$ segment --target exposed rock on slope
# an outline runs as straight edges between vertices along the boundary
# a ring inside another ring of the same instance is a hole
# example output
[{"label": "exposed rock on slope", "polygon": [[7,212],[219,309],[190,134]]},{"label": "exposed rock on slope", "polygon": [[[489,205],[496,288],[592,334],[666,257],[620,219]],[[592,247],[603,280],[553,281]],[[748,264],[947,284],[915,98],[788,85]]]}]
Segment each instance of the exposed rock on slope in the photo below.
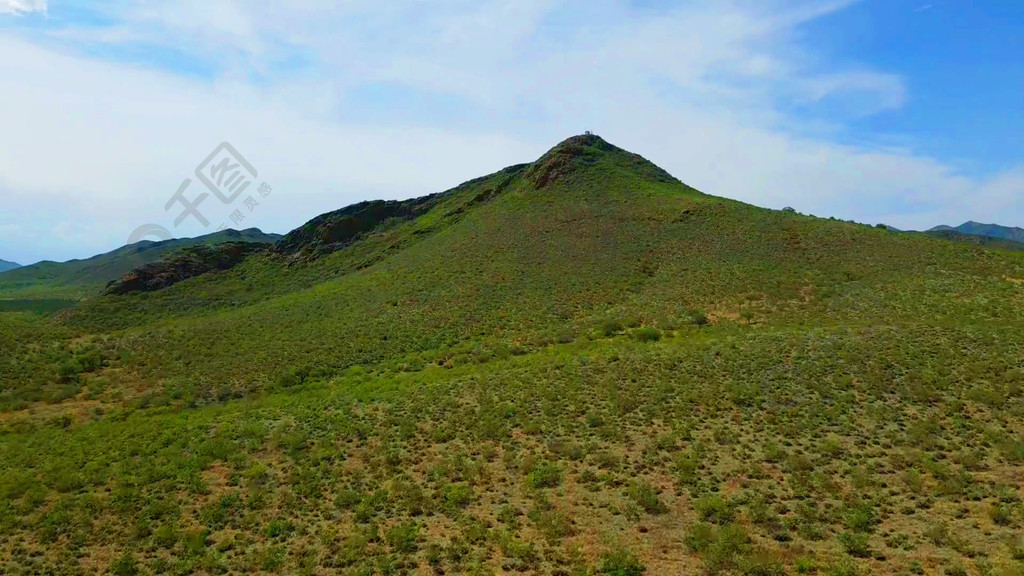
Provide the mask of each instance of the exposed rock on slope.
[{"label": "exposed rock on slope", "polygon": [[109,283],[103,294],[123,294],[140,291],[145,292],[162,289],[182,281],[211,271],[228,269],[236,265],[250,255],[267,249],[266,244],[241,242],[227,242],[215,246],[199,245],[180,250],[159,261],[142,266]]},{"label": "exposed rock on slope", "polygon": [[311,220],[301,227],[289,233],[276,244],[275,251],[287,255],[301,254],[311,256],[332,252],[344,247],[361,235],[386,225],[389,220],[406,220],[414,218],[424,213],[434,206],[441,195],[432,195],[403,201],[387,201],[379,200],[363,202],[321,215]]}]

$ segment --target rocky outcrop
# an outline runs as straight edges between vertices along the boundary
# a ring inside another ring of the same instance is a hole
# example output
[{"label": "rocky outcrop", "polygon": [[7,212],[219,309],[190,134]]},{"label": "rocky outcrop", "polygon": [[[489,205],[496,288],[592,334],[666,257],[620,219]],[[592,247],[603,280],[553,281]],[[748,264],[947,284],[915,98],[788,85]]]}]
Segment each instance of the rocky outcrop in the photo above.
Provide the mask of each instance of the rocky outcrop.
[{"label": "rocky outcrop", "polygon": [[362,202],[317,217],[289,233],[275,245],[274,252],[285,255],[302,254],[308,256],[317,256],[336,251],[348,245],[361,236],[387,225],[389,221],[404,221],[412,219],[430,210],[440,199],[442,195],[433,195],[402,201],[385,201],[381,200]]},{"label": "rocky outcrop", "polygon": [[110,295],[156,291],[193,277],[213,271],[230,269],[252,254],[269,250],[267,244],[244,242],[226,242],[215,245],[198,245],[179,250],[156,262],[144,265],[107,284],[104,294]]}]

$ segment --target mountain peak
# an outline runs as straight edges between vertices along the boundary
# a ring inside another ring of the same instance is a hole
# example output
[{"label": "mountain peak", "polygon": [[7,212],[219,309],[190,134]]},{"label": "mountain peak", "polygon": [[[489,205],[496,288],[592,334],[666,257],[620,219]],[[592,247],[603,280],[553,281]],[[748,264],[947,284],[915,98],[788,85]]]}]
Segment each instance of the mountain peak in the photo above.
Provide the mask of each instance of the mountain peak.
[{"label": "mountain peak", "polygon": [[659,181],[677,181],[671,175],[639,155],[631,153],[612,144],[595,134],[588,132],[567,138],[551,149],[529,167],[525,175],[526,179],[538,189],[543,189],[605,159],[614,159],[621,165]]},{"label": "mountain peak", "polygon": [[590,132],[586,133],[572,136],[567,138],[554,147],[551,152],[562,150],[569,152],[579,151],[582,147],[594,147],[602,150],[611,151],[619,149],[599,136]]}]

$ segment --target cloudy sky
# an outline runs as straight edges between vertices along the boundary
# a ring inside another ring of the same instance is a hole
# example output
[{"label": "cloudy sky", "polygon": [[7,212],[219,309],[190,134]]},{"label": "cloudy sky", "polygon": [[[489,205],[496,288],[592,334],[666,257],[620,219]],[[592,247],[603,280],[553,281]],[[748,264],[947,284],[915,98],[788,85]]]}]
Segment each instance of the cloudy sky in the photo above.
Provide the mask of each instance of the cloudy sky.
[{"label": "cloudy sky", "polygon": [[[589,130],[650,159],[702,191],[775,208],[791,206],[803,212],[913,229],[972,220],[1024,226],[1024,4],[1016,0],[690,0],[339,0],[0,0],[0,258],[26,263],[84,257],[121,246],[140,225],[155,224],[180,237],[212,232],[221,225],[286,232],[313,216],[367,198],[405,198],[435,192],[514,163],[530,161],[569,135]],[[256,170],[252,186],[231,204],[211,195],[199,207],[209,226],[191,217],[174,226],[182,205],[166,206],[186,178],[194,180],[182,194],[193,201],[207,190],[195,177],[196,167],[225,140]]]}]

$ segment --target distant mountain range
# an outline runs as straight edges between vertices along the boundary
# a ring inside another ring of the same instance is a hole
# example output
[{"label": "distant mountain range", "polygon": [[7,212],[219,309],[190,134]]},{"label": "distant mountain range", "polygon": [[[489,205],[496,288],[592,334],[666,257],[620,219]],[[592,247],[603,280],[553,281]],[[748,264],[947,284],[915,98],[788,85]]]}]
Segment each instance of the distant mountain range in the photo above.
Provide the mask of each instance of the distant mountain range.
[{"label": "distant mountain range", "polygon": [[0,260],[0,272],[3,272],[21,267],[21,265],[14,262],[4,260]]},{"label": "distant mountain range", "polygon": [[965,223],[955,227],[943,225],[932,228],[927,232],[954,232],[974,236],[981,236],[1011,241],[1020,243],[1024,243],[1024,229],[1020,228],[1003,226],[995,224],[985,224],[969,221]]},{"label": "distant mountain range", "polygon": [[110,282],[137,268],[160,260],[163,256],[182,249],[199,245],[216,245],[230,242],[257,243],[275,243],[282,236],[275,234],[267,234],[256,228],[241,230],[229,229],[198,237],[160,241],[141,241],[86,259],[61,262],[45,261],[0,272],[0,293],[10,296],[44,297],[69,297],[74,298],[97,294]]}]

